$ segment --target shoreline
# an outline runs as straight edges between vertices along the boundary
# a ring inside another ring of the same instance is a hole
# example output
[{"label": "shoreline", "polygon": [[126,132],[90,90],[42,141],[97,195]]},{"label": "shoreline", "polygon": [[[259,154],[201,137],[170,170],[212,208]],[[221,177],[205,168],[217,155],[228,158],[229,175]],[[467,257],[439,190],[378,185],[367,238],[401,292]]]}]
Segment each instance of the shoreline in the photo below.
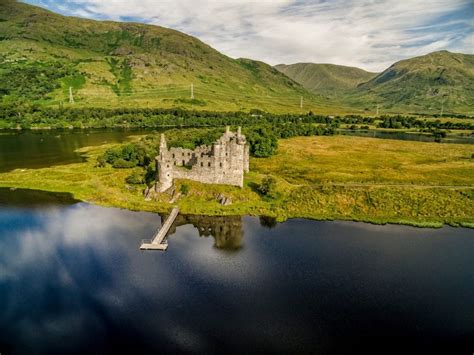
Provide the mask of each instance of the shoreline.
[{"label": "shoreline", "polygon": [[[335,220],[361,222],[375,224],[395,224],[419,227],[438,228],[447,225],[458,227],[474,228],[474,218],[471,206],[474,195],[474,187],[470,183],[470,175],[452,174],[454,178],[444,178],[444,173],[436,179],[436,170],[427,170],[425,174],[430,180],[405,180],[413,183],[402,184],[404,180],[392,179],[390,170],[385,180],[375,171],[362,169],[364,179],[344,180],[346,167],[344,161],[352,161],[346,154],[331,150],[327,145],[333,143],[335,147],[350,146],[351,150],[355,149],[354,144],[389,144],[393,148],[394,141],[371,140],[355,137],[337,137],[295,138],[281,141],[282,147],[277,156],[261,159],[251,158],[251,172],[245,175],[244,188],[221,185],[206,185],[191,181],[178,180],[176,184],[177,190],[184,184],[189,186],[189,194],[180,198],[176,203],[183,214],[218,216],[269,216],[280,222],[292,218],[302,218],[316,220]],[[96,167],[96,159],[107,149],[119,145],[110,144],[83,148],[76,151],[87,159],[82,162],[37,169],[18,169],[0,174],[0,187],[68,193],[78,200],[95,205],[147,212],[167,212],[171,207],[169,195],[158,194],[156,201],[145,201],[142,192],[144,185],[127,185],[125,179],[133,169],[115,169],[110,166],[102,168]],[[277,199],[265,199],[255,189],[268,174],[277,178]],[[315,166],[310,156],[305,160],[299,160],[293,170],[288,170],[288,160],[292,165],[295,160],[294,149],[306,149],[311,142],[316,144],[314,149],[320,163]],[[221,206],[215,198],[220,193],[232,199],[232,205]],[[339,182],[324,181],[324,176],[333,176],[337,173]],[[469,160],[460,160],[466,174],[471,164]],[[422,154],[426,155],[426,148],[440,149],[437,143],[424,146]],[[450,150],[458,150],[467,151],[463,146],[451,146]],[[399,142],[401,148],[407,147],[407,143]],[[337,154],[343,161],[336,160],[333,154]],[[370,174],[380,177],[374,181]],[[333,166],[338,167],[339,172],[333,171]],[[444,147],[441,154],[447,154]],[[329,156],[322,156],[325,151]]]},{"label": "shoreline", "polygon": [[[401,219],[389,219],[383,220],[370,218],[368,215],[367,218],[349,218],[342,216],[337,216],[317,217],[310,215],[290,215],[280,218],[277,216],[265,214],[254,214],[250,212],[241,214],[227,213],[191,213],[184,211],[180,211],[180,214],[188,216],[228,217],[261,217],[274,218],[277,223],[282,223],[289,220],[298,219],[317,221],[340,222],[345,222],[364,223],[374,225],[397,225],[408,226],[418,228],[437,229],[446,227],[474,229],[474,221],[458,222],[443,222],[432,220],[413,220],[401,218]],[[157,213],[155,214],[168,213],[173,208],[173,204],[157,206],[157,209],[139,209],[129,208],[118,205],[107,203],[103,203],[81,199],[76,196],[71,192],[46,190],[37,188],[34,189],[21,187],[11,187],[0,184],[0,189],[7,189],[13,192],[19,190],[35,192],[34,191],[55,194],[64,194],[73,201],[72,204],[83,203],[97,206],[105,208],[112,208],[136,212]]]}]

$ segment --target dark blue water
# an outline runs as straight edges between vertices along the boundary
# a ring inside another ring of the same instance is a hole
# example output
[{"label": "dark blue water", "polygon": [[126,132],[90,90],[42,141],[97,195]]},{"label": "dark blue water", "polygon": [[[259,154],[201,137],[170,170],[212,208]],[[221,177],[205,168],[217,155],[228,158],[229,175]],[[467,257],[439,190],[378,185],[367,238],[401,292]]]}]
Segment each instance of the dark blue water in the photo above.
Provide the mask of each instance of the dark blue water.
[{"label": "dark blue water", "polygon": [[180,217],[173,235],[168,236],[169,248],[167,252],[141,252],[138,248],[141,239],[150,237],[160,221],[159,215],[98,207],[74,201],[64,195],[43,194],[36,192],[0,190],[0,353],[46,354],[127,352],[131,354],[172,352],[233,353],[273,352],[288,353],[420,353],[471,354],[474,348],[474,236],[471,230],[459,228],[426,229],[389,225],[384,226],[347,222],[321,222],[297,219],[274,225],[271,220],[248,217],[215,218],[194,216]]}]

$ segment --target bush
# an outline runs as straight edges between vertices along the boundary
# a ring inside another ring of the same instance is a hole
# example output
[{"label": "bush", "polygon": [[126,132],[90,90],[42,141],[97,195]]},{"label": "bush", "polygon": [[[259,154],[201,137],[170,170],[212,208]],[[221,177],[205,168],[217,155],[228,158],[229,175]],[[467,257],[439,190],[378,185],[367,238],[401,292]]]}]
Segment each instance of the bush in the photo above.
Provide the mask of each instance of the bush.
[{"label": "bush", "polygon": [[148,166],[146,170],[145,177],[145,183],[148,185],[150,185],[156,181],[156,173],[155,169],[151,166]]},{"label": "bush", "polygon": [[96,167],[100,167],[101,168],[106,166],[106,161],[104,157],[105,156],[99,156],[97,159]]},{"label": "bush", "polygon": [[[120,148],[116,148],[107,150],[101,158],[111,165],[116,168],[132,167],[139,166],[147,167],[152,161],[151,155],[156,154],[156,149],[147,149],[148,147],[144,144],[135,145],[133,144],[128,144]],[[126,165],[124,161],[128,162]]]},{"label": "bush", "polygon": [[127,161],[121,158],[119,158],[113,163],[113,167],[118,169],[131,168],[135,167],[137,164],[137,162],[135,161]]},{"label": "bush", "polygon": [[258,188],[258,190],[263,196],[271,198],[275,198],[277,197],[276,186],[276,180],[272,177],[268,176],[263,179],[262,182]]},{"label": "bush", "polygon": [[186,184],[182,184],[180,188],[180,192],[184,195],[187,195],[189,191],[189,186]]},{"label": "bush", "polygon": [[119,149],[109,149],[104,153],[103,157],[107,163],[112,164],[114,164],[116,160],[118,160],[121,156],[121,150]]},{"label": "bush", "polygon": [[126,179],[126,183],[131,184],[143,184],[145,181],[143,174],[143,172],[140,168],[140,170],[134,170]]}]

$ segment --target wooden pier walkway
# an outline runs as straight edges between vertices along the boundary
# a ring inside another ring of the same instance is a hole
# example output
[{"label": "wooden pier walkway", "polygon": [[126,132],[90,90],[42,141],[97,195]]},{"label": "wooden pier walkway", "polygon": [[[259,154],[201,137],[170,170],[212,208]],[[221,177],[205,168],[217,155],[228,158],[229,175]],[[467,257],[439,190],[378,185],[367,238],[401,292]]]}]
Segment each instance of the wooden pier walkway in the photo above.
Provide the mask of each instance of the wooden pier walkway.
[{"label": "wooden pier walkway", "polygon": [[151,240],[143,240],[140,249],[143,250],[166,250],[168,246],[168,243],[163,243],[163,241],[168,232],[179,213],[179,207],[174,207],[166,220],[161,227],[155,234],[154,238]]}]

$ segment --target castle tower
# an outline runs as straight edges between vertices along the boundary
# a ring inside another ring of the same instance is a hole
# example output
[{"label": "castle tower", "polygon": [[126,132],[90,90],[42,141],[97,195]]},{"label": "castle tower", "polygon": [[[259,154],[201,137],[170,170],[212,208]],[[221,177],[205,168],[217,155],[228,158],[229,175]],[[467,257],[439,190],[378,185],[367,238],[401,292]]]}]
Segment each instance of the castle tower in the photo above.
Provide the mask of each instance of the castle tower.
[{"label": "castle tower", "polygon": [[163,135],[162,133],[160,136],[160,153],[166,151],[167,151],[167,143],[165,137],[164,133]]},{"label": "castle tower", "polygon": [[156,158],[156,169],[158,173],[158,180],[154,190],[161,192],[165,191],[172,186],[173,180],[173,171],[170,159],[168,158],[169,153],[166,142],[165,135],[161,133],[160,139],[160,143],[159,154]]}]

